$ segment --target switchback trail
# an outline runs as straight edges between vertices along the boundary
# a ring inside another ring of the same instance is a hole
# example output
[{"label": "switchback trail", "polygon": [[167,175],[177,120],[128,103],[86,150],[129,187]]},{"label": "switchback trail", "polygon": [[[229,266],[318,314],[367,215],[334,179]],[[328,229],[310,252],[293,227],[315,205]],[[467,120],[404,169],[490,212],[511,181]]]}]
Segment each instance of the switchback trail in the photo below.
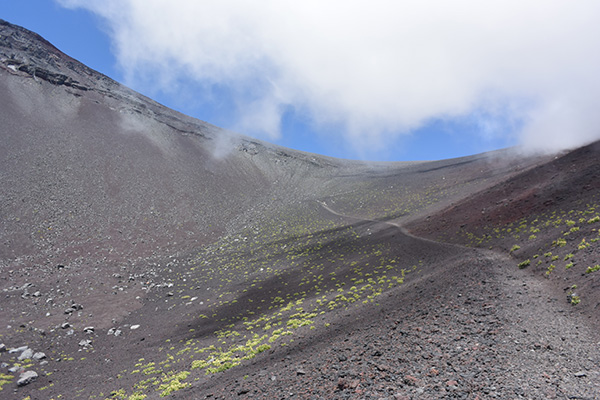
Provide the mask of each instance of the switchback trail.
[{"label": "switchback trail", "polygon": [[396,228],[404,235],[413,239],[440,246],[452,248],[462,248],[464,247],[459,245],[448,243],[440,242],[426,238],[416,236],[407,231],[404,227],[399,224],[394,222],[371,219],[343,214],[340,213],[331,208],[327,203],[321,201],[317,201],[324,209],[332,214],[343,218],[356,220],[357,221],[376,223],[387,225]]}]

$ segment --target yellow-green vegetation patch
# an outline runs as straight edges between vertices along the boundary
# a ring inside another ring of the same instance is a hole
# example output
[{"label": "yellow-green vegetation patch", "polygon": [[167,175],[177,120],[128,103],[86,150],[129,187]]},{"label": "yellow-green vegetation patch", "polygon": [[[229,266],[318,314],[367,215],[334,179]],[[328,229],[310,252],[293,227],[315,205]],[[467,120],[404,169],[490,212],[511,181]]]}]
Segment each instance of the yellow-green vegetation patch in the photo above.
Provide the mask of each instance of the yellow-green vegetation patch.
[{"label": "yellow-green vegetation patch", "polygon": [[[198,320],[198,326],[187,330],[188,337],[178,340],[167,340],[153,360],[140,359],[129,371],[122,371],[123,376],[140,380],[133,384],[133,396],[144,395],[153,390],[159,391],[161,396],[166,396],[187,386],[201,375],[219,373],[235,367],[266,351],[291,344],[297,332],[306,332],[319,326],[328,327],[326,323],[320,325],[319,316],[336,309],[354,307],[360,304],[373,302],[385,291],[403,284],[407,273],[418,269],[422,262],[412,265],[395,256],[396,250],[391,243],[375,243],[363,240],[358,232],[338,218],[326,219],[319,212],[320,206],[315,204],[287,212],[274,212],[272,216],[234,235],[226,236],[189,260],[189,270],[177,276],[169,290],[180,295],[169,297],[168,302],[178,302],[189,309],[189,318]],[[216,328],[200,335],[201,327],[207,323]],[[210,288],[210,295],[199,295],[196,288]],[[126,398],[126,393],[120,391],[112,398]],[[197,298],[191,307],[186,304],[191,297]]]},{"label": "yellow-green vegetation patch", "polygon": [[[582,271],[579,265],[574,260],[579,252],[585,251],[589,255],[598,250],[592,248],[600,239],[600,230],[595,226],[600,220],[600,216],[597,212],[598,204],[585,204],[581,202],[573,205],[578,209],[549,211],[535,216],[530,216],[502,226],[484,227],[478,235],[460,230],[456,233],[466,238],[470,245],[479,246],[488,245],[497,240],[496,245],[505,246],[508,253],[521,259],[517,266],[523,269],[531,264],[531,259],[537,260],[535,272],[541,271],[547,278],[551,278],[554,274],[559,273],[561,280],[581,280],[582,272],[589,275],[600,270],[600,265],[589,266]],[[579,304],[582,300],[579,294],[569,293],[569,302],[573,305]],[[564,269],[560,268],[556,273],[556,267],[561,266],[559,260],[564,261]],[[539,238],[555,238],[550,243]]]},{"label": "yellow-green vegetation patch", "polygon": [[586,271],[586,273],[592,273],[600,270],[600,265],[596,265],[592,267],[588,267]]},{"label": "yellow-green vegetation patch", "polygon": [[192,363],[192,369],[205,369],[207,374],[221,372],[238,365],[244,360],[248,360],[253,358],[258,354],[271,348],[267,342],[270,335],[261,335],[255,334],[252,338],[247,341],[245,345],[232,345],[226,350],[214,347],[210,349],[206,359],[202,360],[194,360]]},{"label": "yellow-green vegetation patch", "polygon": [[190,385],[186,382],[182,382],[189,376],[190,372],[186,371],[181,371],[183,372],[165,374],[161,377],[160,381],[162,382],[159,386],[157,390],[161,391],[160,396],[164,397],[174,392],[182,389]]},{"label": "yellow-green vegetation patch", "polygon": [[565,265],[565,269],[567,269],[567,270],[573,267],[574,263],[572,262],[569,263]]},{"label": "yellow-green vegetation patch", "polygon": [[135,393],[129,396],[128,400],[144,400],[147,396],[148,395],[139,392],[137,393]]},{"label": "yellow-green vegetation patch", "polygon": [[531,264],[530,260],[528,259],[523,261],[518,264],[518,268],[522,269],[525,268]]},{"label": "yellow-green vegetation patch", "polygon": [[3,389],[3,386],[11,382],[11,381],[14,377],[11,375],[0,373],[0,391],[4,390]]}]

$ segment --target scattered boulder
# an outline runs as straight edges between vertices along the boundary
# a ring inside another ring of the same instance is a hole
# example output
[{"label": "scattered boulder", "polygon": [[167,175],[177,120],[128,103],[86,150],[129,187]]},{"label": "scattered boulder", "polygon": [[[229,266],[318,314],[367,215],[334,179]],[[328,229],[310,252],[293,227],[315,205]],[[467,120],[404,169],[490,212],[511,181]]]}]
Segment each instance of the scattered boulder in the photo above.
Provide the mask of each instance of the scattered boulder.
[{"label": "scattered boulder", "polygon": [[18,365],[16,365],[14,366],[9,368],[8,371],[11,373],[15,374],[24,372],[25,370],[22,366]]},{"label": "scattered boulder", "polygon": [[107,333],[107,335],[109,335],[120,336],[122,332],[121,331],[120,329],[114,328],[110,328]]},{"label": "scattered boulder", "polygon": [[31,359],[33,356],[33,350],[27,348],[19,355],[18,360],[23,361],[21,360]]},{"label": "scattered boulder", "polygon": [[84,332],[90,334],[94,333],[95,328],[92,326],[88,326],[83,329]]},{"label": "scattered boulder", "polygon": [[46,358],[46,357],[45,353],[41,352],[37,352],[33,354],[33,359],[36,360],[41,360]]},{"label": "scattered boulder", "polygon": [[38,378],[38,374],[34,371],[27,371],[22,373],[17,383],[18,386],[24,386],[29,384],[36,380]]},{"label": "scattered boulder", "polygon": [[10,351],[9,349],[9,353],[13,354],[14,353],[21,353],[27,349],[28,349],[28,346],[22,346],[20,347],[11,349]]}]

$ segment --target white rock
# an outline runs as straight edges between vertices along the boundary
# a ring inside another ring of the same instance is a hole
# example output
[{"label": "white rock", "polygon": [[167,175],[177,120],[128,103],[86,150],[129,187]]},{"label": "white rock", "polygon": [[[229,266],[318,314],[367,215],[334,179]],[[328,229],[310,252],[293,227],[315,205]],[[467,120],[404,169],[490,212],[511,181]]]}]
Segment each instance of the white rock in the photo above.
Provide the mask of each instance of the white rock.
[{"label": "white rock", "polygon": [[134,325],[133,324],[130,328],[131,330],[135,330],[139,328],[141,326],[138,324]]},{"label": "white rock", "polygon": [[28,350],[28,346],[20,346],[22,347],[14,348],[9,350],[9,353],[17,353],[25,351],[27,348]]},{"label": "white rock", "polygon": [[24,372],[24,368],[21,366],[14,366],[10,368],[9,367],[8,371],[13,374],[20,373]]},{"label": "white rock", "polygon": [[33,356],[33,350],[27,348],[19,355],[18,360],[22,360],[31,359]]},{"label": "white rock", "polygon": [[27,371],[22,373],[17,383],[18,386],[23,386],[27,385],[31,383],[37,379],[38,375],[35,371]]}]

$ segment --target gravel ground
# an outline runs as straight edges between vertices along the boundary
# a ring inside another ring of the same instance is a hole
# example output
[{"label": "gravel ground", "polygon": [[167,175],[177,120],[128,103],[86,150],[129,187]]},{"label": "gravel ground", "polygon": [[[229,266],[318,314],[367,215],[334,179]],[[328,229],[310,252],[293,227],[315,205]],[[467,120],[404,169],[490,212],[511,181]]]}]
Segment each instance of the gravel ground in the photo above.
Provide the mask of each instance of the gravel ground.
[{"label": "gravel ground", "polygon": [[433,265],[412,282],[388,294],[379,304],[337,316],[330,323],[336,327],[333,334],[307,339],[288,351],[272,354],[271,358],[242,369],[233,377],[215,379],[181,394],[181,398],[192,395],[202,398],[228,398],[243,397],[291,399],[317,399],[324,398],[347,399],[442,399],[520,399],[595,399],[600,392],[599,369],[600,355],[598,334],[590,328],[582,316],[573,315],[571,306],[565,303],[547,284],[526,271],[515,269],[513,261],[486,251],[463,249],[463,256],[447,259],[442,265]]}]

